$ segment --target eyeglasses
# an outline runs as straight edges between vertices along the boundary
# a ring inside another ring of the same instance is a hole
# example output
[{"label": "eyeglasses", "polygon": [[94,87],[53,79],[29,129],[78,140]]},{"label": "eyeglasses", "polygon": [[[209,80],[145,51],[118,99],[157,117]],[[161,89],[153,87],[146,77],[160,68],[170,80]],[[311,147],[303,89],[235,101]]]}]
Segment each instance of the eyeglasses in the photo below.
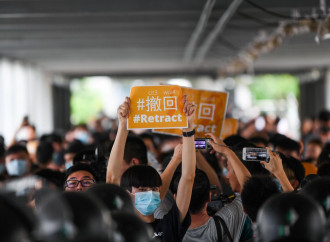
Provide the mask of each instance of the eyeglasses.
[{"label": "eyeglasses", "polygon": [[95,180],[94,180],[90,178],[85,178],[87,179],[77,180],[67,180],[66,182],[66,186],[70,188],[74,188],[78,186],[80,182],[83,187],[89,187],[96,183]]}]

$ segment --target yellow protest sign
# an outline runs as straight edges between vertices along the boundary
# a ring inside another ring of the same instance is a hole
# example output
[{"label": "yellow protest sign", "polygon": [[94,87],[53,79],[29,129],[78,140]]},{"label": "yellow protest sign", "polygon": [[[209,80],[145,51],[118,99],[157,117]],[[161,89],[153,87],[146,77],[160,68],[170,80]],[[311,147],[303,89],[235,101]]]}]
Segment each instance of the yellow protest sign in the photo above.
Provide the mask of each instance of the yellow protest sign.
[{"label": "yellow protest sign", "polygon": [[231,118],[226,118],[224,124],[223,130],[221,135],[221,139],[224,139],[228,137],[229,136],[237,134],[238,126],[239,124],[237,119]]},{"label": "yellow protest sign", "polygon": [[130,101],[131,101],[129,118],[127,122],[128,126],[128,129],[141,129],[164,128],[186,128],[188,124],[187,118],[183,112],[183,96],[181,88],[175,85],[168,85],[166,86],[138,86],[132,87],[130,94]]},{"label": "yellow protest sign", "polygon": [[[183,87],[181,87],[183,95],[187,95],[189,101],[193,103],[197,106],[195,121],[196,137],[205,137],[205,133],[213,133],[217,136],[220,137],[226,113],[227,103],[228,98],[229,94],[226,92],[222,92],[201,90]],[[154,132],[169,134],[174,135],[182,135],[182,131],[177,129],[155,129]]]}]

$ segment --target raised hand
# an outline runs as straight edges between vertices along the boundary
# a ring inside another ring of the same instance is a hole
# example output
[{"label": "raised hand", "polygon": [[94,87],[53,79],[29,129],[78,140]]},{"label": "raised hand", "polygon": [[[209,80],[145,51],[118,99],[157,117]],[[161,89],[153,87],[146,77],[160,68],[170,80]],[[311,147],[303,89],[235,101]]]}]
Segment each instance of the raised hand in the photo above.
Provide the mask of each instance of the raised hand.
[{"label": "raised hand", "polygon": [[195,113],[196,109],[196,105],[194,105],[187,100],[187,96],[185,94],[183,100],[184,106],[183,111],[187,117],[188,119],[188,128],[182,130],[186,132],[188,131],[192,131],[194,127]]},{"label": "raised hand", "polygon": [[119,121],[119,125],[124,128],[127,129],[127,120],[129,116],[130,110],[130,101],[129,97],[126,97],[124,102],[118,107],[117,112]]},{"label": "raised hand", "polygon": [[218,137],[216,136],[212,133],[207,133],[204,135],[211,138],[211,140],[209,142],[211,145],[214,151],[221,153],[224,153],[226,149],[228,149],[227,145]]},{"label": "raised hand", "polygon": [[267,149],[269,156],[269,162],[263,161],[259,162],[262,164],[263,164],[266,169],[270,172],[276,176],[277,174],[278,173],[283,171],[283,167],[282,160],[279,155],[278,153],[274,152],[269,148],[271,147],[267,147]]}]

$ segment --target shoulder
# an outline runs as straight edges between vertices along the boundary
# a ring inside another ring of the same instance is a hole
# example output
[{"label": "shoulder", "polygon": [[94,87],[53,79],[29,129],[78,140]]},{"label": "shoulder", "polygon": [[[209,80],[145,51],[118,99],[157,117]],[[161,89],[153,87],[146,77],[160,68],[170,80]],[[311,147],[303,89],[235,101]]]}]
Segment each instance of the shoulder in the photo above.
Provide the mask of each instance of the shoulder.
[{"label": "shoulder", "polygon": [[191,229],[191,228],[188,229],[184,237],[183,242],[188,242],[211,241],[217,241],[217,232],[215,224],[215,219],[214,221],[213,217],[210,217],[208,221],[206,223],[199,227]]},{"label": "shoulder", "polygon": [[168,213],[161,219],[158,219],[154,221],[151,225],[154,229],[154,236],[157,237],[161,237],[163,242],[164,241],[181,241],[184,235],[188,229],[190,225],[191,221],[189,213],[187,213],[186,217],[182,223],[180,223],[180,215],[176,203],[174,203],[172,207]]}]

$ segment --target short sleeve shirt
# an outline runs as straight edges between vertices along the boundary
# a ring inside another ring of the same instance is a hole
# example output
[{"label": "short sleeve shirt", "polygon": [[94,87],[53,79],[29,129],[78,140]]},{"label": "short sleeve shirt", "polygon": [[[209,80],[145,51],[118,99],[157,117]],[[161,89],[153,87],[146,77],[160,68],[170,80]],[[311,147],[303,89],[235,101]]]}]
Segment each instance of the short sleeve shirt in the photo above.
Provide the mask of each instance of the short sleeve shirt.
[{"label": "short sleeve shirt", "polygon": [[[219,216],[223,219],[227,226],[229,231],[230,232],[234,242],[239,242],[241,234],[246,218],[242,205],[242,202],[240,194],[235,194],[236,198],[229,204],[219,210],[214,216]],[[184,242],[205,241],[212,241],[217,242],[218,240],[217,232],[214,220],[211,216],[210,219],[206,223],[199,227],[188,230],[183,240]],[[221,241],[229,242],[229,239],[224,231],[220,223],[223,237]]]},{"label": "short sleeve shirt", "polygon": [[157,238],[161,240],[159,241],[173,242],[177,242],[182,241],[183,238],[186,232],[190,225],[191,221],[191,219],[189,214],[188,212],[182,223],[180,221],[180,216],[178,208],[176,204],[177,203],[174,203],[171,209],[163,218],[164,219],[157,219],[153,222],[149,224],[154,228],[154,238]]}]

